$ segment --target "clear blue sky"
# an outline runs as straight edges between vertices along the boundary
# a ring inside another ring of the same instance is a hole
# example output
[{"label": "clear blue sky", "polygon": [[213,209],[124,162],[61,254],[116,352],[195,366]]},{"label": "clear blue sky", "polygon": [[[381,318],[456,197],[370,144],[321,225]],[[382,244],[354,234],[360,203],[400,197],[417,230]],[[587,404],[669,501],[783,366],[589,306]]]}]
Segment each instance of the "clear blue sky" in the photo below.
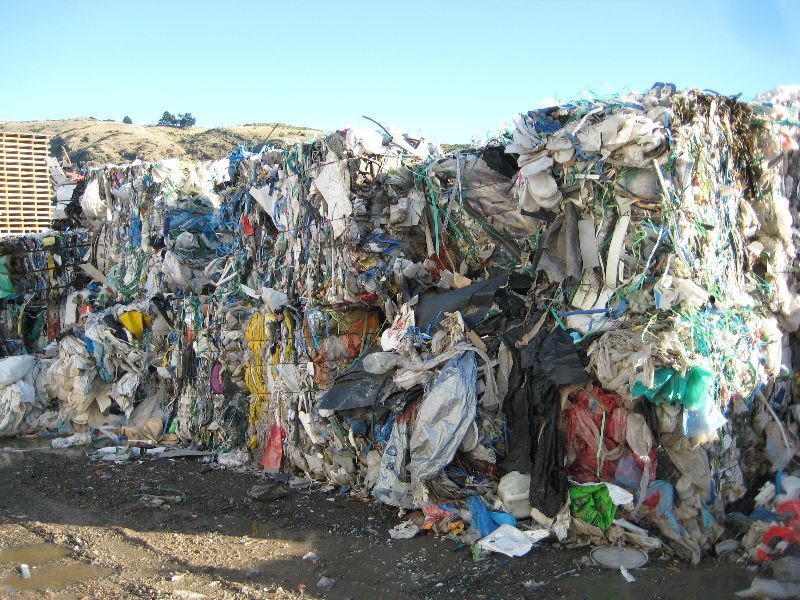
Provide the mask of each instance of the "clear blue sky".
[{"label": "clear blue sky", "polygon": [[672,81],[680,87],[695,86],[748,97],[779,84],[800,81],[800,4],[795,0],[561,1],[398,1],[347,2],[343,0],[308,1],[100,1],[0,0],[0,120],[31,120],[89,116],[121,120],[127,113],[137,124],[154,123],[164,110],[193,113],[199,125],[208,126],[277,121],[326,129],[369,124],[361,114],[443,141],[459,142],[493,133],[519,112],[538,107],[544,98],[570,98],[586,90],[646,89],[655,81]]}]

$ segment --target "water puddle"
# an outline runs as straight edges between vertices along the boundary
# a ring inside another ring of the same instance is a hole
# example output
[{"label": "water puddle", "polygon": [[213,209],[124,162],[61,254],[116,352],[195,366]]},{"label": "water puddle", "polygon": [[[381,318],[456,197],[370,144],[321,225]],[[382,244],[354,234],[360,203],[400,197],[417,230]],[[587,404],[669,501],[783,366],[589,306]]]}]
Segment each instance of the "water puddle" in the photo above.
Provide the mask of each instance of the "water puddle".
[{"label": "water puddle", "polygon": [[52,440],[39,436],[26,436],[28,437],[8,438],[0,438],[0,467],[6,466],[28,460],[31,454],[39,452],[67,454],[76,456],[81,455],[85,452],[85,448],[80,447],[61,449],[53,449],[50,444]]},{"label": "water puddle", "polygon": [[[315,535],[304,532],[299,534],[286,531],[277,526],[275,522],[251,521],[249,532],[244,534],[253,538],[269,540],[281,555],[301,557],[314,547],[317,538]],[[340,542],[336,542],[338,547]]]},{"label": "water puddle", "polygon": [[0,438],[0,466],[7,466],[13,463],[25,460],[27,452],[45,449],[49,449],[48,441],[36,436],[34,437],[12,438]]},{"label": "water puddle", "polygon": [[261,538],[270,538],[275,529],[274,525],[259,521],[250,521],[250,535],[254,537]]},{"label": "water puddle", "polygon": [[70,555],[70,549],[66,547],[47,543],[39,543],[37,544],[21,545],[8,548],[0,549],[0,564],[5,564],[9,563],[18,564],[22,563],[32,565],[50,561],[55,561]]},{"label": "water puddle", "polygon": [[9,438],[0,438],[0,452],[8,452],[42,449],[50,449],[50,441],[43,437],[36,435],[34,436],[28,436]]},{"label": "water puddle", "polygon": [[106,576],[111,573],[111,569],[80,563],[75,563],[67,565],[51,566],[44,565],[31,569],[31,575],[30,579],[24,579],[17,573],[8,577],[0,583],[0,589],[4,589],[8,592],[51,589],[60,589],[79,582]]},{"label": "water puddle", "polygon": [[0,565],[17,565],[24,564],[29,566],[31,577],[25,580],[16,569],[0,583],[0,590],[9,593],[16,591],[55,589],[66,587],[75,583],[108,575],[112,570],[70,560],[68,564],[44,564],[55,563],[69,556],[71,552],[68,547],[47,543],[38,543],[10,547],[0,549]]}]

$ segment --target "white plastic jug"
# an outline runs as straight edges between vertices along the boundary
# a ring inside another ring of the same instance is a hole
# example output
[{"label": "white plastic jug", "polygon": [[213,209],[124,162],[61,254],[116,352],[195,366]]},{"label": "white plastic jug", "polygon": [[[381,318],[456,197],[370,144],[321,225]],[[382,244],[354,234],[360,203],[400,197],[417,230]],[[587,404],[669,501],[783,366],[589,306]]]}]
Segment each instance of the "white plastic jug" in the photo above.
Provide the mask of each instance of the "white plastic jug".
[{"label": "white plastic jug", "polygon": [[529,494],[531,478],[530,474],[523,474],[513,470],[501,478],[498,487],[498,493],[506,510],[516,518],[525,518],[530,517],[532,508],[529,502]]}]

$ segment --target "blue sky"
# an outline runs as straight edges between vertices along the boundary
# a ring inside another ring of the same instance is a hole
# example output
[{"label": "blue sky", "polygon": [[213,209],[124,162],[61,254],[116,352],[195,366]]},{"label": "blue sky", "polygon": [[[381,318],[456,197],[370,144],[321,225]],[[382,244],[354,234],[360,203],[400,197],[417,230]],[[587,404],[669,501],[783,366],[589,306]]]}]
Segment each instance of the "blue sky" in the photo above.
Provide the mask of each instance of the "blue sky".
[{"label": "blue sky", "polygon": [[389,2],[303,1],[98,1],[0,0],[0,120],[31,120],[88,116],[120,120],[127,114],[138,124],[154,123],[164,110],[194,113],[198,125],[209,126],[278,121],[330,130],[351,125],[371,126],[361,114],[440,141],[465,142],[494,132],[519,112],[538,107],[545,98],[569,99],[588,89],[595,91],[646,89],[657,80],[750,96],[779,84],[800,81],[800,7],[794,0],[723,1],[719,0],[619,1],[415,1]]}]

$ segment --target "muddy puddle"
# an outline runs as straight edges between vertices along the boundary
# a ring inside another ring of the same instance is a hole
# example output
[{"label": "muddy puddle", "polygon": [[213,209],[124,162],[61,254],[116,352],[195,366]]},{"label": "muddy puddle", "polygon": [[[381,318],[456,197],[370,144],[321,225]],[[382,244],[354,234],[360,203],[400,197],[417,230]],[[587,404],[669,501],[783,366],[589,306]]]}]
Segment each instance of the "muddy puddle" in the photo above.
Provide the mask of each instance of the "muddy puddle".
[{"label": "muddy puddle", "polygon": [[43,543],[39,543],[0,549],[0,565],[9,564],[18,564],[22,563],[31,565],[58,560],[67,557],[70,553],[70,549],[66,547],[53,544]]},{"label": "muddy puddle", "polygon": [[9,576],[0,583],[0,590],[4,590],[10,593],[17,591],[42,590],[48,589],[53,590],[60,589],[76,583],[105,576],[111,573],[110,569],[78,563],[59,565],[42,565],[30,568],[31,578],[25,579],[18,573]]},{"label": "muddy puddle", "polygon": [[67,547],[46,543],[22,545],[0,549],[0,566],[12,565],[16,567],[23,564],[28,565],[31,577],[27,579],[22,577],[18,568],[0,582],[0,590],[7,592],[52,589],[59,589],[83,581],[102,577],[111,573],[110,569],[85,564],[74,561],[61,561],[70,555],[71,551]]}]

